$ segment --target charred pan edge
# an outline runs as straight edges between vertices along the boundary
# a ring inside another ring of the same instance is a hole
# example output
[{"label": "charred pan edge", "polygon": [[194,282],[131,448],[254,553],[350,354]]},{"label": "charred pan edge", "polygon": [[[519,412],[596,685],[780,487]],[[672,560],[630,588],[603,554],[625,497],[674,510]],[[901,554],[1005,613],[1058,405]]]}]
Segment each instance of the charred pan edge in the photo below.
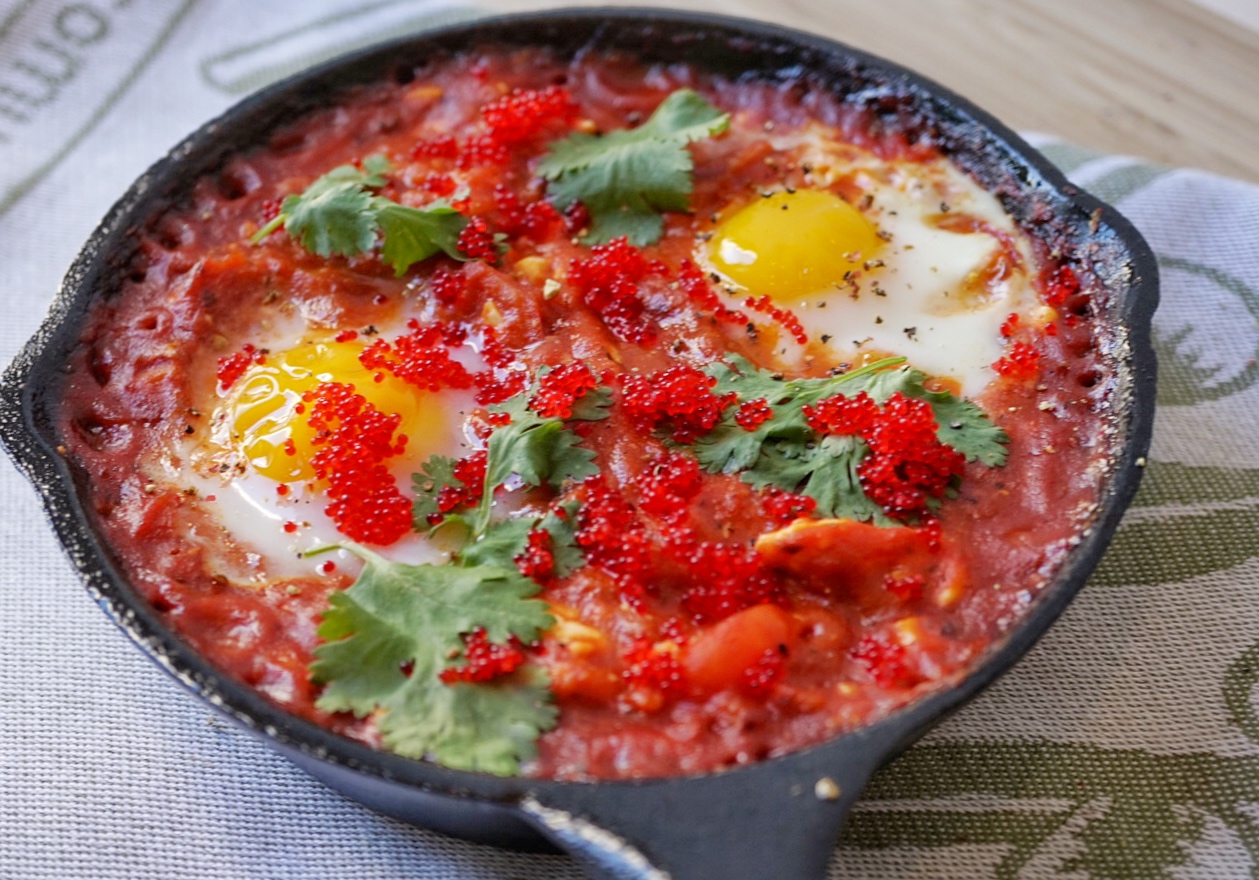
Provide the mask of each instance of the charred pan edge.
[{"label": "charred pan edge", "polygon": [[[1115,211],[1077,189],[1014,133],[963,98],[894,64],[822,38],[756,22],[660,10],[596,9],[502,17],[439,29],[346,56],[263,90],[191,135],[141,177],[104,218],[68,272],[43,326],[9,366],[0,385],[0,439],[41,496],[48,516],[89,591],[110,617],[162,667],[214,705],[264,736],[300,764],[343,790],[362,787],[343,771],[398,783],[423,793],[504,810],[527,796],[549,806],[613,789],[631,798],[739,777],[752,786],[771,776],[796,779],[842,761],[854,765],[845,781],[842,811],[875,767],[895,754],[1001,674],[1039,638],[1092,572],[1137,486],[1152,427],[1155,371],[1149,323],[1158,298],[1156,260],[1135,229]],[[251,689],[223,677],[179,640],[128,584],[93,530],[76,492],[80,479],[57,453],[52,413],[61,371],[92,301],[121,291],[140,230],[187,195],[194,179],[221,168],[229,155],[264,142],[278,127],[362,85],[481,43],[551,46],[562,55],[594,49],[621,49],[651,60],[686,61],[725,75],[774,79],[809,78],[897,119],[911,119],[923,134],[938,138],[950,157],[995,193],[1024,227],[1085,256],[1107,289],[1101,308],[1115,330],[1103,342],[1117,361],[1120,384],[1115,403],[1115,460],[1105,483],[1096,520],[1018,627],[955,687],[935,693],[868,728],[800,752],[719,774],[635,782],[568,783],[492,776],[453,770],[371,749],[285,714]],[[362,791],[359,800],[390,813],[377,794]],[[498,836],[509,843],[529,843],[529,832],[522,824],[517,835]],[[458,834],[427,817],[419,821]]]}]

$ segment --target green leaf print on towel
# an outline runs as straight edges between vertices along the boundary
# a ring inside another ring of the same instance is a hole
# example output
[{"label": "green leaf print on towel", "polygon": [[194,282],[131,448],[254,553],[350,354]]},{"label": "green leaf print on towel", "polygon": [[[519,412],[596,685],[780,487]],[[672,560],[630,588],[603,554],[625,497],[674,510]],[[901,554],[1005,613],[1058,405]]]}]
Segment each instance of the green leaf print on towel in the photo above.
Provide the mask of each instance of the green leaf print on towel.
[{"label": "green leaf print on towel", "polygon": [[1238,566],[1255,556],[1255,536],[1259,536],[1259,470],[1188,465],[1153,461],[1149,465],[1136,500],[1089,584],[1111,586],[1176,584],[1202,575]]},{"label": "green leaf print on towel", "polygon": [[1174,870],[1191,862],[1193,845],[1202,841],[1209,825],[1220,827],[1250,854],[1251,874],[1259,845],[1259,829],[1248,806],[1259,799],[1259,758],[1203,754],[1157,755],[1138,750],[1108,749],[1089,745],[1042,742],[934,743],[915,747],[875,776],[851,817],[840,842],[842,862],[845,849],[926,848],[968,845],[1001,850],[994,876],[1007,880],[1028,876],[1099,880],[1141,880],[1182,875]]},{"label": "green leaf print on towel", "polygon": [[[1159,361],[1158,405],[1163,406],[1186,406],[1219,399],[1249,389],[1259,377],[1259,292],[1235,276],[1199,262],[1160,255],[1159,260],[1164,286],[1169,288],[1180,279],[1186,294],[1201,292],[1194,316],[1203,316],[1202,327],[1190,322],[1170,330],[1167,325],[1171,316],[1165,309],[1156,314],[1154,332],[1154,342]],[[1220,354],[1223,349],[1233,356],[1231,362]],[[1227,345],[1222,345],[1222,337],[1227,337]],[[1209,334],[1207,322],[1213,323]]]}]

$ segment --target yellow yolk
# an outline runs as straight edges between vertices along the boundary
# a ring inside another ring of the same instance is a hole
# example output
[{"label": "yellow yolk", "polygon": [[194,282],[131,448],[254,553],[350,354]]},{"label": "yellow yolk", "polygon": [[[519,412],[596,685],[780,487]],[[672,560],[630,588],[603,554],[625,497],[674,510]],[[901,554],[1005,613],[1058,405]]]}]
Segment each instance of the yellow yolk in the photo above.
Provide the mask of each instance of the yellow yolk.
[{"label": "yellow yolk", "polygon": [[360,363],[359,356],[366,346],[358,342],[306,341],[287,351],[269,356],[265,364],[251,367],[237,383],[227,407],[232,437],[257,472],[281,483],[312,479],[315,475],[310,460],[317,451],[313,444],[315,433],[301,412],[302,394],[330,381],[350,385],[379,411],[403,417],[397,433],[408,436],[408,450],[431,448],[439,444],[447,432],[445,415],[431,396],[386,373],[381,381]]},{"label": "yellow yolk", "polygon": [[780,301],[798,300],[839,284],[848,272],[875,257],[883,245],[875,225],[858,210],[831,192],[816,190],[779,191],[746,205],[720,224],[710,244],[710,258],[715,268],[753,295],[768,295]]}]

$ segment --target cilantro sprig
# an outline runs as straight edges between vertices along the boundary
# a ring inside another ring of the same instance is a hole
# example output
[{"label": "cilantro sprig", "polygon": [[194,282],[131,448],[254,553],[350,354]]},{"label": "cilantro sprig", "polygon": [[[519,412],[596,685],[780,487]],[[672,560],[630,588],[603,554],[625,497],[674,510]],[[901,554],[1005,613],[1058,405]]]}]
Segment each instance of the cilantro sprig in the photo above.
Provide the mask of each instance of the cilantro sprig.
[{"label": "cilantro sprig", "polygon": [[[525,486],[549,485],[557,490],[567,481],[579,481],[598,472],[593,451],[580,446],[580,438],[561,418],[540,416],[530,408],[528,402],[537,393],[541,379],[547,372],[543,370],[526,391],[490,408],[490,413],[508,416],[508,422],[495,428],[488,440],[486,473],[478,507],[466,515],[446,515],[445,522],[460,522],[470,529],[472,541],[479,540],[490,526],[495,489],[516,478]],[[414,477],[415,500],[414,511],[417,528],[421,528],[431,514],[439,512],[436,500],[444,486],[465,487],[454,475],[454,461],[434,455]],[[597,421],[607,418],[612,394],[602,386],[586,393],[574,406],[570,421]]]},{"label": "cilantro sprig", "polygon": [[458,247],[458,237],[468,222],[466,217],[444,200],[437,200],[422,208],[408,207],[372,192],[385,185],[391,165],[385,156],[377,154],[364,159],[361,167],[349,164],[336,167],[311,183],[302,193],[288,196],[282,202],[279,214],[252,236],[251,242],[256,244],[281,227],[306,249],[322,257],[336,254],[349,257],[368,252],[380,244],[382,257],[400,277],[410,266],[441,252],[463,262],[469,259]]},{"label": "cilantro sprig", "polygon": [[789,492],[802,492],[816,500],[818,514],[892,525],[893,521],[865,494],[857,470],[870,449],[858,436],[821,436],[808,425],[803,409],[839,393],[850,398],[863,391],[881,405],[897,393],[928,402],[936,418],[939,440],[967,457],[995,467],[1006,462],[1008,437],[976,404],[944,391],[927,390],[927,375],[904,364],[904,358],[887,358],[834,377],[785,380],[735,355],[726,363],[711,364],[705,371],[717,380],[714,395],[735,394],[739,402],[763,399],[772,407],[773,416],[749,432],[734,421],[737,406],[727,407],[715,429],[697,440],[693,447],[700,464],[711,472],[738,473],[744,481],[758,487],[774,486]]},{"label": "cilantro sprig", "polygon": [[449,767],[507,775],[519,773],[520,763],[535,756],[537,736],[554,726],[557,716],[544,670],[530,664],[516,671],[508,681],[445,684],[439,675],[464,648],[463,635],[482,627],[490,641],[502,643],[513,637],[530,644],[554,622],[544,601],[534,598],[540,587],[509,564],[415,565],[393,562],[359,545],[340,545],[363,559],[364,568],[351,588],[333,593],[317,634],[325,641],[315,649],[311,677],[325,685],[316,707],[329,712],[349,711],[360,717],[375,714],[384,745],[403,756],[433,759]]},{"label": "cilantro sprig", "polygon": [[541,530],[550,536],[550,549],[554,562],[554,576],[560,578],[566,577],[584,564],[585,558],[575,540],[575,516],[578,503],[570,501],[540,516],[520,515],[493,522],[479,540],[466,543],[457,553],[458,560],[465,565],[495,565],[506,567],[524,551],[531,531]]},{"label": "cilantro sprig", "polygon": [[[447,565],[395,563],[357,544],[338,545],[362,558],[364,567],[352,587],[332,595],[317,634],[325,641],[315,649],[312,678],[326,686],[316,705],[327,712],[349,711],[360,717],[376,713],[384,745],[402,755],[435,760],[450,767],[510,775],[536,754],[535,739],[556,721],[545,671],[530,663],[502,681],[445,683],[439,676],[464,649],[464,636],[482,628],[490,642],[503,643],[514,637],[527,645],[554,623],[545,602],[536,598],[540,586],[520,573],[513,560],[525,550],[531,530],[547,532],[556,576],[565,577],[585,562],[574,536],[575,501],[557,505],[542,513],[492,518],[494,489],[513,480],[523,486],[560,485],[595,473],[594,454],[578,445],[580,438],[559,418],[541,417],[527,406],[539,386],[541,375],[528,390],[491,409],[511,419],[490,434],[482,501],[468,514],[446,514],[444,525],[459,521],[466,529],[463,542]],[[415,476],[417,529],[424,530],[442,487],[464,488],[450,458],[433,455]],[[607,418],[611,393],[601,387],[586,393],[574,406],[571,419],[589,421]]]},{"label": "cilantro sprig", "polygon": [[663,233],[662,211],[687,211],[692,187],[693,160],[687,144],[725,131],[731,118],[691,89],[680,89],[670,94],[643,125],[598,136],[580,132],[550,145],[550,151],[540,162],[536,171],[549,182],[548,197],[563,211],[580,201],[591,215],[592,224],[584,242],[599,245],[622,235],[639,247],[656,242]]}]

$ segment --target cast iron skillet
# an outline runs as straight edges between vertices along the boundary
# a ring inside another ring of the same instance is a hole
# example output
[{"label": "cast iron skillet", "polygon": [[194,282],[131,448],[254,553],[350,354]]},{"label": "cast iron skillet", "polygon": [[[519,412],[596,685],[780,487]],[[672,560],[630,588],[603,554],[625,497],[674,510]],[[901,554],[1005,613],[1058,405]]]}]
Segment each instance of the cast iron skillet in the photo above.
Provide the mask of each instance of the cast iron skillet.
[{"label": "cast iron skillet", "polygon": [[[1142,239],[1117,212],[1079,191],[1012,132],[962,98],[891,63],[824,39],[763,24],[689,13],[600,9],[511,16],[449,27],[355,53],[266,89],[195,132],[140,178],[107,215],[71,268],[43,326],[6,371],[0,391],[0,439],[35,486],[73,563],[104,611],[164,669],[308,772],[361,803],[397,818],[467,838],[523,849],[558,845],[586,868],[591,877],[751,880],[824,877],[839,827],[871,773],[1003,672],[1035,642],[1076,593],[1095,566],[1137,485],[1152,426],[1155,369],[1148,329],[1157,298],[1156,262]],[[132,234],[186,195],[196,177],[217,170],[232,153],[266,141],[268,132],[335,97],[350,85],[401,74],[431,57],[483,43],[548,45],[565,54],[598,47],[630,50],[649,60],[684,60],[730,75],[794,81],[807,72],[826,87],[940,141],[952,158],[1000,197],[1017,220],[1089,263],[1106,288],[1093,302],[1105,327],[1102,343],[1116,362],[1120,380],[1113,420],[1114,454],[1097,519],[1016,629],[955,688],[938,692],[872,726],[798,753],[715,774],[632,782],[575,783],[500,777],[454,770],[373,750],[289,716],[248,688],[225,678],[175,636],[123,577],[81,504],[77,479],[55,451],[54,415],[59,376],[92,301],[119,293],[138,237]]]}]

